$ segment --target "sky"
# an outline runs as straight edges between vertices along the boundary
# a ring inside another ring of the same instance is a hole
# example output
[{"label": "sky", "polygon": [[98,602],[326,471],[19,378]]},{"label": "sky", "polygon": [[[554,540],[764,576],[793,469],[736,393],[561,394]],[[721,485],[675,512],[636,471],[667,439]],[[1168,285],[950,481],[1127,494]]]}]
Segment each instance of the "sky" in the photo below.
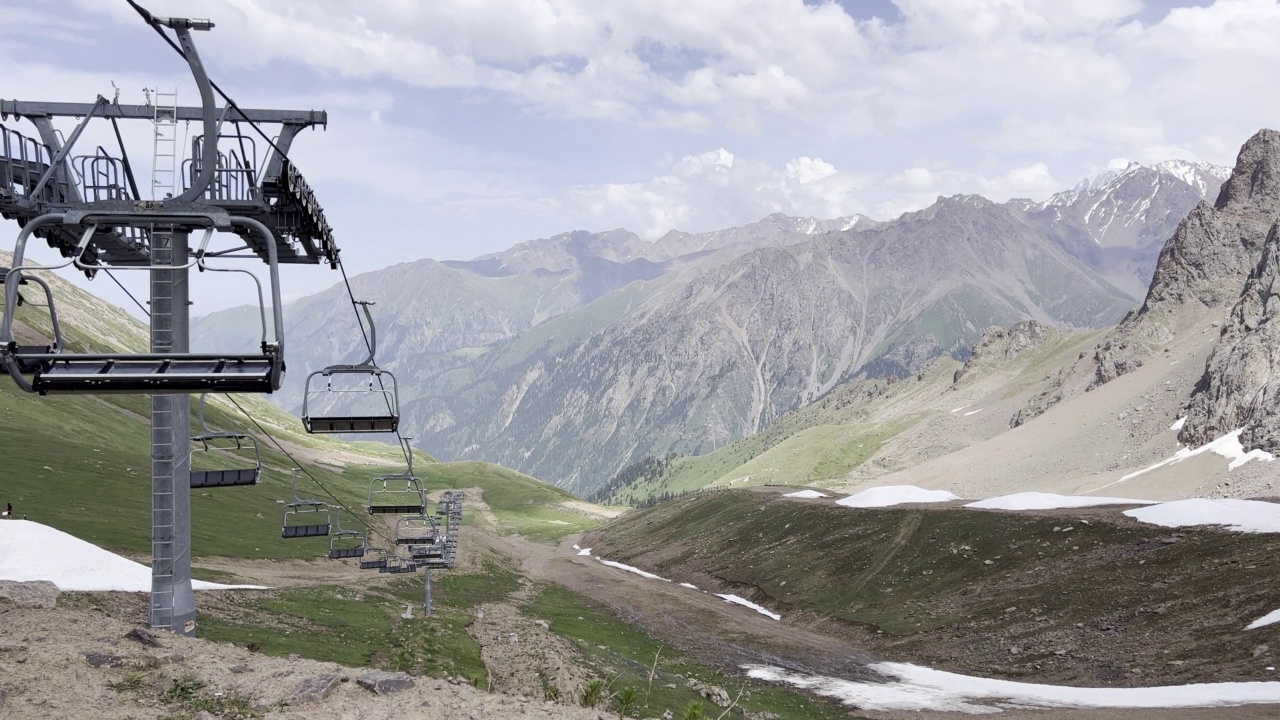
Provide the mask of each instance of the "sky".
[{"label": "sky", "polygon": [[[353,274],[421,258],[466,259],[569,230],[629,229],[651,240],[673,229],[695,232],[745,224],[775,212],[829,218],[861,213],[885,220],[956,193],[1042,199],[1118,162],[1179,158],[1231,165],[1243,140],[1280,117],[1280,97],[1267,83],[1280,73],[1279,0],[1158,1],[964,0],[442,0],[145,0],[155,14],[211,18],[217,28],[195,37],[210,74],[241,106],[328,110],[329,127],[299,136],[291,154],[324,207]],[[5,21],[0,27],[0,98],[90,102],[98,94],[142,103],[142,87],[176,88],[184,105],[197,99],[185,67],[122,0],[0,0]],[[330,270],[307,268],[286,273],[286,299],[316,292],[339,280]],[[150,160],[150,125],[134,121],[125,132],[132,155]],[[239,303],[234,293],[199,290],[195,313]],[[82,142],[108,145],[108,124]]]}]

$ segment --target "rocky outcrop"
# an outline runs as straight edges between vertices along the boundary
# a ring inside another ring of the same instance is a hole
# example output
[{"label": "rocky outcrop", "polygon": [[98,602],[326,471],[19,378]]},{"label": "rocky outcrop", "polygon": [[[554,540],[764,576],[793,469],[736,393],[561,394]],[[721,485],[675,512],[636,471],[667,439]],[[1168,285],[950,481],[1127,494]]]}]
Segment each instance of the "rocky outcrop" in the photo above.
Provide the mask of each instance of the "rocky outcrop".
[{"label": "rocky outcrop", "polygon": [[53,609],[61,592],[54,583],[42,580],[25,582],[17,581],[0,580],[0,608],[7,604],[11,604],[17,607]]},{"label": "rocky outcrop", "polygon": [[1008,328],[1000,327],[990,327],[973,347],[970,355],[963,366],[954,373],[953,380],[954,384],[978,368],[1013,358],[1028,350],[1041,346],[1049,339],[1057,336],[1058,332],[1045,324],[1032,320],[1027,320]]},{"label": "rocky outcrop", "polygon": [[1095,387],[1142,366],[1143,357],[1171,339],[1177,330],[1178,309],[1192,303],[1204,307],[1218,307],[1238,298],[1248,273],[1256,264],[1261,247],[1280,210],[1280,132],[1264,128],[1244,143],[1230,178],[1223,185],[1214,206],[1202,202],[1182,222],[1161,251],[1152,282],[1142,306],[1124,320],[1095,353],[1096,370],[1091,387]]},{"label": "rocky outcrop", "polygon": [[1205,373],[1196,387],[1187,410],[1187,419],[1179,435],[1179,441],[1196,446],[1243,427],[1240,440],[1246,449],[1259,448],[1269,452],[1280,452],[1280,225],[1272,225],[1259,262],[1250,274],[1207,362]]}]

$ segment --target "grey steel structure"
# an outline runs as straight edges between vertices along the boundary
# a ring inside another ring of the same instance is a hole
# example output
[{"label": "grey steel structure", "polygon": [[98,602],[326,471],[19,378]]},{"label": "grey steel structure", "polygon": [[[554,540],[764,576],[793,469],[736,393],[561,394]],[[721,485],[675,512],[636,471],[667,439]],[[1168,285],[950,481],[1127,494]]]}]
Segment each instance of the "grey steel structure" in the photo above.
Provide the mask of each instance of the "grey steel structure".
[{"label": "grey steel structure", "polygon": [[[190,427],[188,392],[271,392],[279,388],[284,368],[284,341],[279,269],[281,263],[338,264],[338,249],[315,195],[286,155],[299,130],[327,124],[325,112],[241,109],[229,100],[220,111],[191,33],[213,28],[208,20],[155,17],[133,4],[146,21],[168,39],[171,30],[199,88],[201,107],[174,107],[171,120],[200,121],[203,133],[193,138],[190,157],[182,163],[182,192],[159,201],[145,201],[117,126],[118,155],[100,146],[88,154],[71,153],[89,121],[155,120],[158,108],[150,105],[119,105],[100,96],[90,104],[0,101],[0,121],[27,120],[35,126],[35,138],[0,123],[0,215],[21,225],[11,270],[0,272],[4,285],[4,309],[0,335],[0,367],[25,391],[39,393],[152,393],[153,570],[149,625],[187,635],[195,631],[195,604],[190,575]],[[50,268],[73,267],[92,277],[104,268],[144,270],[150,273],[151,352],[143,354],[71,353],[62,338],[51,288],[24,258],[30,236],[42,238],[68,261]],[[188,272],[191,267],[206,269],[209,258],[247,258],[264,260],[270,275],[273,334],[268,335],[265,309],[260,353],[194,354],[189,352]],[[51,313],[52,342],[22,345],[14,330],[21,286],[42,290]],[[254,138],[239,131],[242,123],[280,125],[274,140],[258,130],[270,149],[260,164]],[[53,126],[54,118],[81,118],[65,142]],[[216,232],[234,235],[231,249],[210,249],[210,237]],[[192,232],[203,233],[197,249],[191,248]]]}]

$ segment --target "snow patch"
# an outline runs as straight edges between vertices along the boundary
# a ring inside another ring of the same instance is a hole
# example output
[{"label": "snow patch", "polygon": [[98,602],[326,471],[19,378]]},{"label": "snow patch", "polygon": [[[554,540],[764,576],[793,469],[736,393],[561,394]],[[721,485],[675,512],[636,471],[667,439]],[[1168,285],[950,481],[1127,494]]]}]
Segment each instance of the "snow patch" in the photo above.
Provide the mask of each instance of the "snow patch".
[{"label": "snow patch", "polygon": [[598,561],[605,565],[623,570],[648,578],[666,582],[670,582],[670,580],[629,565],[603,559],[597,558]]},{"label": "snow patch", "polygon": [[871,488],[836,501],[837,504],[848,507],[863,508],[885,507],[909,503],[923,503],[946,502],[961,499],[957,496],[944,490],[927,490],[914,486],[903,485]]},{"label": "snow patch", "polygon": [[1274,459],[1273,455],[1258,448],[1245,453],[1239,438],[1242,429],[1237,429],[1198,448],[1193,449],[1181,448],[1171,457],[1144,469],[1130,473],[1122,477],[1118,482],[1122,482],[1171,464],[1175,464],[1191,457],[1210,451],[1230,460],[1227,470],[1233,470],[1253,459],[1270,462]]},{"label": "snow patch", "polygon": [[1088,507],[1094,506],[1139,504],[1144,505],[1155,504],[1156,501],[1109,497],[1079,496],[1068,496],[1050,493],[1036,492],[1023,492],[965,504],[966,508],[1010,510],[1041,510]]},{"label": "snow patch", "polygon": [[1185,416],[1176,421],[1170,426],[1169,430],[1175,432],[1180,431],[1185,424],[1187,417]]},{"label": "snow patch", "polygon": [[806,499],[812,499],[829,497],[825,494],[814,490],[807,490],[798,491],[784,494],[783,497],[790,497]]},{"label": "snow patch", "polygon": [[966,405],[955,408],[949,412],[953,414],[967,407],[969,407],[969,405]]},{"label": "snow patch", "polygon": [[678,585],[693,590],[698,590],[698,587],[692,584],[686,582],[682,582]]},{"label": "snow patch", "polygon": [[975,410],[966,412],[962,415],[964,416],[968,416],[976,414],[982,411],[985,408],[980,408]]},{"label": "snow patch", "polygon": [[716,596],[721,598],[730,603],[738,604],[751,609],[776,621],[781,619],[780,615],[738,596],[730,594],[716,594]]},{"label": "snow patch", "polygon": [[[100,591],[151,592],[151,568],[118,555],[59,530],[33,521],[21,520],[0,520],[0,579],[16,581],[44,580],[54,583],[61,591]],[[229,585],[193,580],[192,587],[196,590],[268,589],[258,585]]]},{"label": "snow patch", "polygon": [[575,544],[574,548],[579,550],[577,554],[579,556],[584,556],[591,557],[592,548],[579,548]]},{"label": "snow patch", "polygon": [[1268,533],[1280,533],[1280,504],[1254,500],[1194,498],[1157,504],[1125,511],[1124,514],[1146,523],[1167,527],[1181,527],[1211,525],[1220,525],[1239,532]]},{"label": "snow patch", "polygon": [[1256,620],[1245,628],[1249,630],[1255,629],[1273,624],[1280,623],[1280,608]]},{"label": "snow patch", "polygon": [[858,682],[817,675],[805,675],[765,665],[744,665],[749,677],[798,687],[864,710],[932,710],[979,714],[998,713],[1004,708],[1179,708],[1229,706],[1280,702],[1280,682],[1231,682],[1143,688],[1087,688],[1046,685],[973,677],[901,663],[873,663],[869,668],[891,678],[890,682]]}]

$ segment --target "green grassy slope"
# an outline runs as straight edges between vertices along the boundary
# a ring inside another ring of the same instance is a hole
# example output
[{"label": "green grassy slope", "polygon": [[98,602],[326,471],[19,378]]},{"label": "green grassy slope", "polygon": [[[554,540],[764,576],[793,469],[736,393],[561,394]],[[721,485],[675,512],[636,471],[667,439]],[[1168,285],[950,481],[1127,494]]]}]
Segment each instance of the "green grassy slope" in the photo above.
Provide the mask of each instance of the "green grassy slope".
[{"label": "green grassy slope", "polygon": [[[60,396],[42,397],[21,392],[7,377],[0,376],[0,503],[13,502],[16,515],[47,524],[109,549],[150,554],[150,398],[144,395]],[[295,465],[223,396],[209,396],[205,418],[211,428],[249,433],[257,437],[265,469],[259,486],[192,490],[193,554],[257,557],[316,557],[328,548],[323,540],[284,540],[280,538],[283,504],[291,499],[291,468]],[[322,485],[303,476],[297,494],[330,502],[329,491],[343,505],[358,510],[367,497],[369,482],[378,475],[404,471],[401,450],[381,442],[351,442],[305,433],[299,421],[261,396],[240,395],[235,400]],[[481,487],[505,526],[541,539],[552,539],[596,524],[588,517],[557,507],[572,496],[525,476],[481,462],[433,466],[431,458],[418,452],[416,463],[431,488]],[[137,351],[145,347],[145,326],[135,318],[64,281],[52,278],[64,331],[72,348]],[[26,305],[19,310],[19,335],[29,338],[49,335],[47,311]],[[196,468],[219,468],[228,458],[211,461],[197,449],[191,461]],[[200,432],[192,399],[192,434]],[[344,528],[359,529],[361,524],[348,518]]]},{"label": "green grassy slope", "polygon": [[[1169,529],[1135,523],[1123,517],[1080,521],[1069,514],[999,513],[959,509],[850,509],[827,503],[789,501],[771,492],[733,490],[698,494],[630,514],[583,538],[600,555],[640,566],[674,580],[711,575],[741,594],[790,616],[801,611],[841,621],[845,628],[871,628],[875,639],[906,652],[963,664],[958,648],[970,642],[997,664],[1058,663],[1055,649],[1080,646],[1103,657],[1157,655],[1155,665],[1171,672],[1165,662],[1187,656],[1239,664],[1232,672],[1250,673],[1247,650],[1280,630],[1245,633],[1245,624],[1275,608],[1280,536],[1236,533],[1207,528]],[[1158,638],[1173,655],[1160,659],[1151,639]],[[1023,649],[1011,655],[1003,643]]]}]

